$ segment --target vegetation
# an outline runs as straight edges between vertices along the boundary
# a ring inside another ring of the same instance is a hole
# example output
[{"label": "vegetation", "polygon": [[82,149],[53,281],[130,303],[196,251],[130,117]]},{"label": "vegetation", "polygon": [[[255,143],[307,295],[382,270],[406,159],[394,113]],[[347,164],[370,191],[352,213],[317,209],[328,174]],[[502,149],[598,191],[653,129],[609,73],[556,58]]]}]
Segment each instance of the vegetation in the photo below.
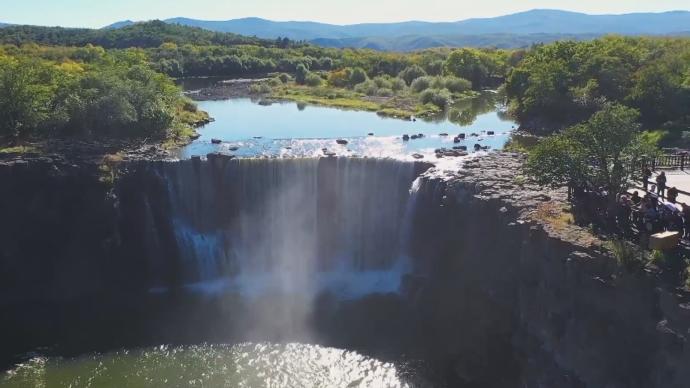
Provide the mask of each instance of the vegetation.
[{"label": "vegetation", "polygon": [[638,111],[618,104],[609,103],[585,122],[571,127],[559,134],[545,138],[531,150],[527,164],[527,170],[541,185],[566,186],[573,188],[594,188],[606,191],[609,202],[615,202],[617,194],[627,190],[630,180],[641,171],[637,168],[643,157],[654,152],[655,147],[641,134],[637,123]]},{"label": "vegetation", "polygon": [[181,96],[180,91],[168,77],[152,70],[148,64],[145,53],[138,50],[107,52],[101,48],[90,46],[79,48],[52,48],[26,45],[21,48],[10,46],[0,46],[0,86],[4,92],[0,96],[0,138],[6,143],[32,137],[51,137],[74,136],[99,139],[105,137],[120,138],[145,137],[156,138],[177,137],[190,133],[191,124],[204,118],[204,114],[197,111],[195,104]]},{"label": "vegetation", "polygon": [[690,39],[638,38],[612,36],[587,42],[560,42],[536,47],[529,51],[510,73],[507,78],[506,90],[511,102],[512,111],[523,126],[548,134],[584,120],[610,102],[620,103],[639,110],[641,123],[645,129],[666,129],[672,132],[680,132],[688,129],[690,121]]}]

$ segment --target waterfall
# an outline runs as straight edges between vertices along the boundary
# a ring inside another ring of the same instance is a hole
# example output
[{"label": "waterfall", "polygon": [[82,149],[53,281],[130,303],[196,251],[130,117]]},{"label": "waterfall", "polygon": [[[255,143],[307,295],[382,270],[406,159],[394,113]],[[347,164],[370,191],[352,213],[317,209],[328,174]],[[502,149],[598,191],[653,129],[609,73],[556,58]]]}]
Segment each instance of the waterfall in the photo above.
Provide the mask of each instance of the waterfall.
[{"label": "waterfall", "polygon": [[[406,243],[410,239],[415,193],[420,184],[412,185],[420,171],[420,164],[383,159],[355,158],[287,159],[241,159],[215,158],[207,161],[182,161],[152,165],[153,174],[164,181],[172,228],[179,258],[184,273],[180,276],[186,283],[213,289],[231,283],[247,292],[268,287],[278,287],[282,290],[297,291],[308,288],[333,286],[339,284],[353,292],[353,288],[391,290],[407,260]],[[358,284],[347,284],[354,275]]]}]

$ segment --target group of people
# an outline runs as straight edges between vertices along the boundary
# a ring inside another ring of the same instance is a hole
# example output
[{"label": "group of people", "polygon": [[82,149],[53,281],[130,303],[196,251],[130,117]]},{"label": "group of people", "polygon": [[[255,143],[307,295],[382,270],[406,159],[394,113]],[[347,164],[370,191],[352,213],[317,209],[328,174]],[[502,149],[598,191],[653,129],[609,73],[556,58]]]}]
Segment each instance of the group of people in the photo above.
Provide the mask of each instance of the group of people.
[{"label": "group of people", "polygon": [[619,196],[618,201],[618,211],[616,215],[616,221],[620,230],[625,233],[630,233],[633,224],[640,233],[651,234],[667,231],[679,231],[685,238],[690,238],[690,206],[676,202],[680,191],[676,187],[666,188],[667,178],[663,171],[655,179],[656,185],[648,183],[653,174],[646,168],[643,172],[643,187],[646,193],[642,198],[637,190],[630,195],[626,193]]},{"label": "group of people", "polygon": [[690,206],[676,202],[677,194],[677,190],[669,189],[667,201],[654,192],[647,192],[642,198],[638,191],[634,191],[632,195],[624,194],[619,196],[618,205],[618,211],[616,215],[616,221],[619,228],[622,232],[628,234],[632,232],[631,226],[635,226],[640,233],[653,234],[665,231],[677,231],[686,237],[690,238]]}]

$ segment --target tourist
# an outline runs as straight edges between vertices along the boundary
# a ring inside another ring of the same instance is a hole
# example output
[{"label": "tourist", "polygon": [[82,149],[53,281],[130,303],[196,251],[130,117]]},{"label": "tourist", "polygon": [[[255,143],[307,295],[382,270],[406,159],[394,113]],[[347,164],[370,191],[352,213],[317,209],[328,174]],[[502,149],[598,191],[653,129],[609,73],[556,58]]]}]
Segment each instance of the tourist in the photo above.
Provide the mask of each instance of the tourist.
[{"label": "tourist", "polygon": [[638,191],[634,191],[630,199],[632,203],[636,206],[639,206],[641,202],[641,198]]},{"label": "tourist", "polygon": [[617,223],[620,230],[624,235],[628,235],[630,232],[630,223],[632,208],[632,203],[630,199],[627,195],[623,194],[624,195],[620,195],[618,202],[617,215]]},{"label": "tourist", "polygon": [[681,204],[682,208],[682,212],[684,220],[685,232],[684,236],[686,239],[690,239],[690,206],[689,206],[685,204]]},{"label": "tourist", "polygon": [[666,172],[661,172],[656,178],[657,188],[656,193],[663,198],[664,198],[664,193],[666,185],[667,179],[665,173]]},{"label": "tourist", "polygon": [[676,187],[672,187],[668,189],[667,193],[668,201],[675,204],[679,193],[678,189]]},{"label": "tourist", "polygon": [[645,168],[643,171],[642,177],[643,185],[643,189],[646,191],[648,191],[649,178],[651,178],[652,174],[651,170],[649,168],[645,167]]}]

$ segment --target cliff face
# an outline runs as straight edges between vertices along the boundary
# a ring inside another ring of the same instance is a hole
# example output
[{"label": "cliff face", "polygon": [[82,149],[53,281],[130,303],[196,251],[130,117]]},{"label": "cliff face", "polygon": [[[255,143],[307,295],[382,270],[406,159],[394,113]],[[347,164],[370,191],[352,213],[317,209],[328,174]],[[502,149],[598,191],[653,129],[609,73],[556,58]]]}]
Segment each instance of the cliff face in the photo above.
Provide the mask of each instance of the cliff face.
[{"label": "cliff face", "polygon": [[[312,251],[314,259],[349,249],[354,276],[394,268],[393,257],[401,242],[410,249],[411,270],[403,279],[400,293],[376,292],[337,302],[330,290],[314,299],[311,319],[327,344],[362,349],[375,355],[402,354],[427,361],[434,381],[453,387],[687,387],[690,380],[690,353],[687,342],[690,325],[690,304],[649,274],[622,272],[596,239],[576,226],[557,221],[565,194],[523,184],[520,156],[497,153],[466,163],[463,169],[445,173],[432,169],[415,183],[412,197],[406,197],[409,184],[426,166],[374,160],[338,160],[238,162],[225,159],[178,162],[133,162],[122,165],[115,184],[103,183],[97,166],[76,167],[45,162],[0,164],[0,307],[7,318],[0,320],[0,363],[15,361],[14,354],[52,343],[76,344],[105,337],[103,347],[140,346],[147,341],[227,341],[228,325],[249,315],[250,304],[230,298],[217,303],[181,293],[183,284],[205,279],[210,272],[226,277],[257,267],[239,262],[230,254],[218,261],[208,261],[237,247],[261,253],[270,265],[272,241],[288,250],[318,243],[316,249],[300,249],[300,260]],[[300,235],[300,245],[290,244],[294,236],[294,224],[312,232]],[[288,197],[263,194],[262,190],[294,193]],[[316,204],[316,214],[304,214],[303,207]],[[152,288],[169,289],[165,294],[151,293]],[[236,235],[249,232],[244,240],[237,242]],[[77,345],[66,353],[85,351]],[[215,324],[213,336],[204,330]],[[316,262],[315,269],[332,268]],[[169,329],[173,322],[183,329]],[[272,235],[264,235],[263,223]]]},{"label": "cliff face", "polygon": [[443,294],[455,295],[456,306],[463,306],[465,297],[476,296],[487,302],[476,311],[471,308],[457,313],[458,329],[472,334],[454,334],[460,346],[450,345],[446,352],[474,345],[478,347],[461,353],[454,365],[458,376],[465,381],[490,381],[467,361],[467,356],[500,365],[501,360],[475,340],[502,335],[510,344],[502,343],[503,350],[514,352],[511,362],[503,360],[505,367],[514,366],[519,386],[598,387],[686,387],[690,382],[690,349],[686,341],[690,333],[690,305],[672,290],[665,289],[656,279],[645,273],[630,274],[619,269],[614,261],[587,232],[566,223],[545,222],[542,208],[562,207],[564,193],[519,184],[521,157],[508,154],[493,154],[485,158],[467,163],[464,169],[450,174],[441,179],[430,177],[423,184],[424,202],[435,204],[433,208],[420,215],[417,230],[434,230],[421,238],[416,254],[430,259],[423,263],[432,289],[443,288]]}]

